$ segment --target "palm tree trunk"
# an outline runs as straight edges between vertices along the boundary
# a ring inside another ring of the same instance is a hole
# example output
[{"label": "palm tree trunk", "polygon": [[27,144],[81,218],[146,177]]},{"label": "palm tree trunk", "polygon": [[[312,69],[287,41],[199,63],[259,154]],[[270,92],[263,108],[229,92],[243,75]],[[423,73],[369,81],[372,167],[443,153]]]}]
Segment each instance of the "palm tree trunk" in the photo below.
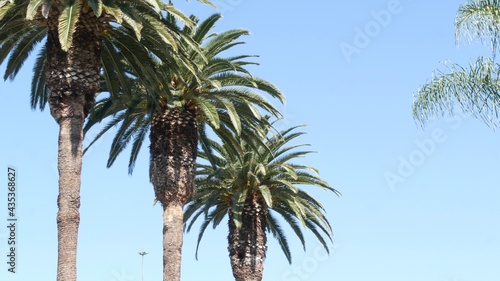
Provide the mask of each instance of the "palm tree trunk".
[{"label": "palm tree trunk", "polygon": [[46,75],[50,94],[49,103],[51,114],[59,126],[58,155],[59,187],[57,222],[58,232],[58,258],[57,281],[76,281],[77,277],[76,264],[78,231],[80,219],[79,209],[80,205],[80,193],[82,158],[83,126],[86,115],[94,103],[94,98],[99,86],[100,54],[100,32],[98,19],[91,13],[82,11],[73,36],[73,46],[66,52],[62,50],[58,37],[58,9],[52,8],[48,20]]},{"label": "palm tree trunk", "polygon": [[180,280],[181,270],[182,249],[183,239],[183,205],[174,203],[173,204],[163,205],[163,251],[164,273],[164,281]]},{"label": "palm tree trunk", "polygon": [[255,194],[249,192],[246,199],[242,215],[242,224],[241,228],[237,228],[234,222],[234,215],[232,211],[229,212],[229,225],[228,248],[233,275],[236,281],[262,281],[264,266],[264,261],[267,249],[266,245],[267,239],[265,230],[266,226],[266,212],[262,198],[260,198]]},{"label": "palm tree trunk", "polygon": [[60,128],[58,145],[59,189],[58,204],[59,210],[57,214],[58,236],[58,267],[57,280],[76,280],[76,268],[77,246],[78,230],[80,219],[79,209],[80,203],[80,182],[82,159],[82,144],[83,134],[82,130],[83,122],[83,118],[62,118],[59,123]]},{"label": "palm tree trunk", "polygon": [[180,108],[170,109],[166,106],[153,116],[150,137],[150,154],[151,158],[150,169],[150,178],[155,190],[155,196],[162,204],[164,210],[163,215],[164,228],[163,226],[164,266],[164,281],[180,281],[181,269],[181,260],[183,237],[183,206],[194,193],[194,182],[195,178],[198,134],[195,108]]}]

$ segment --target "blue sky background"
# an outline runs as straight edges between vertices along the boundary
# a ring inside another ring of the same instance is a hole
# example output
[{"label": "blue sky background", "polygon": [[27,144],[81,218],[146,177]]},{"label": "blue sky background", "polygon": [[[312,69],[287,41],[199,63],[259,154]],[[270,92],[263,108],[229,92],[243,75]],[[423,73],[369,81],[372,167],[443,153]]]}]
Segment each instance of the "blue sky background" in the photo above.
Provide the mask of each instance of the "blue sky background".
[{"label": "blue sky background", "polygon": [[[325,204],[335,235],[330,256],[326,257],[316,240],[309,234],[307,253],[302,251],[299,240],[289,231],[294,263],[289,265],[275,242],[270,237],[264,275],[264,281],[335,280],[350,281],[373,280],[396,281],[464,281],[500,279],[499,175],[500,135],[476,119],[465,116],[445,118],[432,122],[422,131],[412,118],[411,107],[414,93],[445,60],[466,64],[480,55],[489,55],[488,48],[476,44],[455,46],[453,19],[462,1],[417,1],[403,0],[287,2],[275,1],[220,0],[215,2],[224,16],[216,30],[243,28],[251,31],[246,44],[234,51],[245,54],[258,54],[261,65],[252,69],[253,73],[276,84],[287,95],[287,105],[280,106],[285,116],[283,127],[306,123],[306,135],[301,140],[318,152],[305,159],[305,163],[318,168],[322,177],[344,194],[341,198],[315,190],[310,191]],[[128,157],[124,154],[110,170],[105,167],[111,134],[93,147],[84,157],[78,261],[78,280],[129,281],[141,280],[139,251],[145,250],[145,280],[162,280],[162,222],[160,205],[153,206],[153,190],[148,178],[148,151],[144,147],[133,176],[128,176],[126,168]],[[32,112],[29,107],[29,90],[32,63],[28,62],[15,82],[0,82],[1,105],[0,114],[0,169],[3,173],[0,192],[0,261],[6,260],[6,176],[7,165],[15,165],[18,170],[18,274],[8,274],[6,263],[0,262],[0,280],[55,280],[57,260],[56,202],[57,194],[57,126],[48,112]],[[227,228],[223,223],[219,229],[207,232],[201,246],[198,262],[194,257],[197,232],[185,235],[182,280],[233,280],[226,248]],[[182,11],[205,17],[214,11],[195,2],[176,1]],[[356,53],[347,56],[342,47],[348,44],[356,48]],[[377,23],[376,18],[383,9],[392,15]],[[368,40],[359,41],[359,30],[369,30]]]}]

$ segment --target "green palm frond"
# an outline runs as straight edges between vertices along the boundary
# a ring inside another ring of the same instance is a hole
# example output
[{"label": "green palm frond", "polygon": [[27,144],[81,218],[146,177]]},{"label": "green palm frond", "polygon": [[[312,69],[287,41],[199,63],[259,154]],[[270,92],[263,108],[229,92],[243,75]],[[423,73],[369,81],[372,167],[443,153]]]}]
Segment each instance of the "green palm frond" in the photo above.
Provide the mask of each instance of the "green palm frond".
[{"label": "green palm frond", "polygon": [[496,127],[499,121],[498,112],[500,105],[500,67],[489,58],[480,57],[478,60],[470,64],[467,69],[456,64],[449,65],[447,73],[438,72],[432,80],[420,88],[415,96],[413,108],[413,114],[417,121],[422,125],[427,121],[435,117],[440,117],[446,113],[453,115],[455,112],[455,103],[459,105],[462,111],[471,114],[476,117],[483,120],[485,123]]},{"label": "green palm frond", "polygon": [[210,225],[211,221],[212,220],[207,219],[203,221],[199,231],[199,235],[198,236],[196,249],[195,254],[195,258],[198,259],[198,254],[199,246],[200,244],[206,229]]},{"label": "green palm frond", "polygon": [[242,224],[242,217],[244,206],[245,200],[249,191],[245,188],[238,188],[234,189],[233,187],[232,194],[232,206],[229,206],[230,211],[233,215],[233,221],[237,228],[240,228]]},{"label": "green palm frond", "polygon": [[[118,125],[124,119],[122,119],[125,114],[124,112],[121,112],[109,122],[106,125],[93,139],[89,145],[83,150],[83,153],[86,153],[91,146],[95,143],[106,133],[111,129]],[[89,125],[89,123],[86,123],[86,127],[83,130],[88,131],[92,125]]]},{"label": "green palm frond", "polygon": [[192,37],[194,41],[198,43],[198,44],[202,44],[204,41],[208,39],[207,34],[214,28],[217,21],[221,19],[222,16],[219,14],[212,14],[212,15],[206,18],[203,22],[199,23],[197,28],[196,31]]},{"label": "green palm frond", "polygon": [[118,93],[122,90],[125,94],[130,95],[130,79],[126,75],[125,71],[119,71],[122,65],[122,60],[124,59],[121,53],[116,51],[118,50],[111,41],[106,40],[102,45],[102,59],[101,59],[103,71],[103,76],[104,80],[101,84],[103,89],[101,90],[107,90],[111,93]]},{"label": "green palm frond", "polygon": [[495,61],[495,57],[498,50],[498,44],[500,37],[500,0],[470,0],[460,6],[455,22],[455,29],[457,44],[465,37],[469,42],[477,40],[490,46],[492,51],[492,59],[480,57],[466,68],[456,64],[447,65],[446,71],[436,71],[431,80],[422,86],[414,96],[413,109],[413,115],[416,121],[422,126],[428,121],[436,117],[441,117],[446,114],[453,115],[457,106],[464,112],[482,120],[486,124],[494,128],[498,126],[498,110],[500,105],[499,84],[500,67]]},{"label": "green palm frond", "polygon": [[0,21],[2,21],[8,13],[12,11],[12,9],[16,7],[16,5],[13,0],[6,0],[0,2]]},{"label": "green palm frond", "polygon": [[28,20],[33,20],[39,11],[39,8],[47,1],[45,0],[32,0],[34,1],[29,1],[29,3],[27,7],[26,18]]},{"label": "green palm frond", "polygon": [[[197,78],[197,70],[191,64],[185,54],[181,53],[175,48],[180,45],[181,35],[177,27],[173,27],[164,21],[163,15],[170,16],[169,12],[174,13],[179,22],[186,25],[192,25],[192,21],[178,10],[165,4],[159,0],[143,0],[137,1],[119,0],[113,1],[91,0],[82,1],[72,0],[64,0],[56,2],[48,0],[31,0],[9,1],[0,1],[0,64],[11,54],[11,64],[4,76],[13,79],[31,50],[35,49],[37,43],[44,39],[44,32],[48,27],[48,13],[50,9],[58,9],[57,19],[59,41],[63,50],[68,50],[72,44],[72,38],[82,10],[92,9],[95,15],[104,19],[100,28],[102,32],[101,36],[104,48],[101,59],[103,70],[107,83],[106,89],[114,93],[130,88],[126,84],[118,85],[127,81],[123,76],[128,74],[122,69],[125,64],[138,79],[144,79],[143,84],[158,85],[157,90],[165,90],[165,86],[160,83],[158,71],[148,67],[155,64],[149,61],[159,58],[173,70],[177,68],[177,63],[190,68],[192,75]],[[42,96],[47,94],[43,86],[33,82],[39,86],[31,89],[41,91],[33,93],[32,101],[44,102],[48,99]],[[191,49],[200,54],[199,46],[191,43]],[[33,77],[33,81],[44,81],[44,77]],[[38,104],[38,108],[42,109],[46,105]],[[119,64],[115,60],[123,60]],[[34,72],[42,75],[42,72]]]},{"label": "green palm frond", "polygon": [[220,122],[219,115],[217,111],[217,107],[212,103],[208,100],[203,99],[199,99],[197,104],[199,105],[199,108],[204,117],[205,118],[206,118],[208,123],[216,129],[220,129]]},{"label": "green palm frond", "polygon": [[101,16],[103,9],[103,1],[101,0],[87,0],[87,2],[93,11],[96,16],[99,17]]},{"label": "green palm frond", "polygon": [[[90,116],[88,124],[95,124],[122,111],[129,112],[121,116],[118,135],[113,141],[108,164],[112,164],[116,158],[133,139],[138,140],[134,142],[133,151],[140,151],[140,140],[144,140],[143,133],[151,126],[150,119],[154,112],[164,104],[170,107],[195,106],[198,110],[198,119],[200,132],[208,127],[222,138],[230,140],[233,131],[247,138],[262,134],[260,126],[267,122],[262,116],[262,110],[276,116],[280,116],[279,111],[262,94],[267,94],[282,101],[284,96],[279,89],[267,81],[251,76],[244,65],[251,65],[245,60],[255,56],[244,55],[225,58],[221,56],[221,52],[228,50],[227,46],[248,32],[239,30],[224,32],[220,34],[210,33],[221,15],[214,15],[201,22],[194,17],[190,20],[198,25],[191,27],[183,26],[189,34],[182,33],[182,27],[172,25],[180,19],[176,17],[165,18],[161,21],[181,34],[178,46],[185,58],[192,62],[188,64],[182,62],[179,57],[165,63],[164,56],[173,50],[171,46],[160,47],[162,41],[157,41],[149,29],[144,28],[141,34],[149,39],[144,40],[146,48],[130,50],[130,46],[136,46],[133,36],[129,33],[125,36],[123,31],[108,34],[109,39],[103,51],[106,55],[103,65],[105,69],[127,69],[127,72],[105,71],[103,90],[110,91],[115,104],[112,108],[100,107],[98,102],[95,110]],[[141,127],[131,119],[148,114],[149,118],[144,118]],[[137,156],[131,156],[129,162],[129,170],[132,171]],[[153,60],[155,64],[145,65],[140,62]],[[147,58],[147,50],[154,50],[152,57]],[[201,43],[201,51],[192,46]],[[86,126],[86,132],[92,126]],[[202,144],[204,139],[199,138]],[[130,100],[130,95],[135,97]]]},{"label": "green palm frond", "polygon": [[214,8],[216,8],[216,6],[211,2],[213,1],[205,0],[198,0],[199,2],[210,6]]},{"label": "green palm frond", "polygon": [[[314,233],[315,237],[319,240],[323,247],[329,255],[329,249],[327,241],[324,239],[324,235],[323,235],[318,231],[317,226],[316,224],[311,223],[311,221],[307,219],[306,224],[307,228]],[[326,236],[330,238],[330,236],[328,235]]]},{"label": "green palm frond", "polygon": [[81,7],[82,2],[79,0],[65,0],[66,4],[59,17],[59,24],[58,28],[59,34],[59,39],[61,47],[64,51],[68,51],[72,44],[73,34],[76,28],[76,24],[79,18]]},{"label": "green palm frond", "polygon": [[[21,16],[7,22],[3,25],[0,24],[2,28],[0,30],[0,64],[4,62],[6,58],[8,58],[11,52],[24,48],[25,47],[20,45],[20,41],[25,40],[29,40],[29,37],[24,36],[31,31],[32,25],[26,25]],[[4,75],[4,79],[16,77],[12,73],[9,75]],[[22,65],[25,61],[17,59],[17,66]],[[34,47],[32,45],[27,47],[31,50]],[[36,33],[32,33],[32,34],[36,36]],[[32,43],[36,42],[35,39]]]},{"label": "green palm frond", "polygon": [[42,27],[38,25],[34,25],[22,35],[18,38],[16,43],[10,51],[10,55],[4,75],[4,79],[9,79],[13,80],[23,65],[23,64],[35,48],[46,36],[46,30]]},{"label": "green palm frond", "polygon": [[292,257],[288,242],[285,234],[278,222],[272,215],[268,215],[267,218],[268,231],[272,233],[274,237],[278,242],[285,256],[290,264],[292,263]]},{"label": "green palm frond", "polygon": [[[340,196],[341,194],[318,176],[316,169],[303,165],[293,164],[294,160],[305,157],[310,151],[295,150],[308,145],[289,144],[304,133],[295,131],[303,126],[294,127],[272,134],[272,128],[269,124],[264,130],[267,134],[264,138],[263,143],[251,138],[243,139],[234,132],[226,138],[220,139],[220,145],[212,140],[200,148],[199,157],[208,164],[198,164],[197,193],[188,204],[185,214],[185,220],[188,232],[197,219],[212,220],[208,214],[207,210],[224,208],[230,215],[236,227],[241,227],[246,197],[250,194],[257,194],[265,204],[266,212],[266,230],[276,238],[289,262],[291,262],[291,254],[285,234],[278,221],[277,215],[290,227],[301,242],[305,251],[305,238],[302,229],[309,229],[328,251],[328,240],[332,240],[332,229],[325,215],[325,210],[321,203],[306,192],[304,188],[316,186]],[[206,200],[211,195],[216,196],[219,200]],[[204,222],[201,230],[205,232]]]},{"label": "green palm frond", "polygon": [[[187,215],[184,216],[185,220],[185,229],[188,233],[190,231],[196,219],[202,215],[205,215],[205,219],[206,218],[200,227],[195,255],[196,259],[198,259],[198,253],[200,244],[206,229],[211,223],[214,229],[220,224],[227,214],[227,209],[221,204],[217,204],[213,201],[218,199],[218,195],[216,191],[222,191],[213,185],[207,190],[205,192],[201,191],[199,193],[197,202],[194,202],[186,207],[185,212]],[[186,217],[195,218],[188,225],[186,222]],[[212,209],[208,206],[212,206],[215,205],[218,207]],[[210,202],[213,204],[205,204],[205,202]]]},{"label": "green palm frond", "polygon": [[33,71],[33,79],[31,85],[31,103],[30,101],[31,108],[35,109],[37,108],[43,111],[48,101],[49,90],[47,84],[45,75],[46,65],[45,61],[46,59],[46,49],[44,45],[39,53],[34,66]]},{"label": "green palm frond", "polygon": [[500,1],[496,0],[470,0],[465,4],[461,5],[457,14],[455,21],[456,39],[458,44],[464,36],[469,42],[474,40],[478,40],[489,45],[491,48],[494,55],[498,49],[498,44],[500,37]]},{"label": "green palm frond", "polygon": [[128,171],[129,174],[132,174],[134,167],[144,140],[148,135],[149,131],[149,127],[143,123],[149,122],[149,120],[148,119],[140,118],[142,119],[138,121],[138,128],[134,134],[133,143],[129,160]]},{"label": "green palm frond", "polygon": [[123,15],[124,22],[134,30],[137,40],[141,40],[141,31],[143,27],[142,23],[136,21],[127,15]]},{"label": "green palm frond", "polygon": [[162,3],[164,2],[160,0],[146,0],[150,5],[154,7],[156,11],[160,11],[163,10],[162,6],[166,4]]}]

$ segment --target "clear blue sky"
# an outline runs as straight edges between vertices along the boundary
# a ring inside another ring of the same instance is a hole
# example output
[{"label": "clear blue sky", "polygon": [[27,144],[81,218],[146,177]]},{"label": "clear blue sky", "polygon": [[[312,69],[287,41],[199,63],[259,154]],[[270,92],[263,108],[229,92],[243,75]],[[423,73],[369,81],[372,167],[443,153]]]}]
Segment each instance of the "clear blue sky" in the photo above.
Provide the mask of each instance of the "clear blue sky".
[{"label": "clear blue sky", "polygon": [[[325,205],[335,234],[332,254],[326,258],[314,238],[308,235],[308,251],[304,254],[298,240],[290,233],[294,263],[290,266],[276,243],[270,237],[264,275],[264,281],[334,280],[351,281],[453,281],[500,280],[499,173],[500,135],[482,123],[466,116],[437,120],[422,130],[415,123],[411,114],[413,94],[445,60],[466,64],[489,50],[479,45],[455,45],[453,21],[461,1],[417,1],[403,0],[286,2],[274,1],[219,0],[214,2],[225,7],[218,31],[244,27],[252,32],[238,53],[259,54],[261,66],[253,68],[254,74],[271,81],[283,90],[287,97],[284,125],[308,124],[303,142],[310,143],[317,153],[306,159],[307,163],[318,168],[323,178],[344,194],[341,198],[321,192],[313,192]],[[82,197],[78,260],[78,280],[129,281],[140,280],[140,251],[150,252],[145,258],[145,280],[162,280],[162,223],[160,205],[153,206],[153,190],[148,178],[148,154],[145,146],[133,176],[127,175],[125,154],[111,169],[104,169],[111,137],[107,136],[85,156],[82,179]],[[7,264],[0,262],[0,280],[18,281],[33,280],[55,280],[57,259],[56,221],[57,175],[56,169],[57,141],[57,126],[48,112],[32,112],[29,107],[29,88],[32,65],[27,64],[15,82],[0,82],[1,105],[0,122],[0,179],[0,261],[6,260],[6,166],[17,166],[19,187],[18,274],[7,274]],[[182,280],[233,280],[226,248],[226,229],[223,223],[221,229],[207,232],[200,249],[199,262],[194,257],[197,232],[185,235]],[[177,4],[185,12],[207,17],[213,11],[193,1],[188,3],[178,0]]]}]

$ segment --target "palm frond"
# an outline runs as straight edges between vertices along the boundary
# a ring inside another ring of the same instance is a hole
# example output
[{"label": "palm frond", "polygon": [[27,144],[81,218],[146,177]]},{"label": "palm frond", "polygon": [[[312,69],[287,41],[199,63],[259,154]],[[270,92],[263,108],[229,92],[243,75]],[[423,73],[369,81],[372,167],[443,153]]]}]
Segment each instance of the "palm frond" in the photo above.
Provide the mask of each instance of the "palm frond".
[{"label": "palm frond", "polygon": [[32,109],[36,109],[37,107],[42,111],[44,110],[48,100],[49,90],[46,81],[45,72],[46,62],[45,64],[46,54],[46,49],[44,45],[39,53],[34,65],[33,70],[33,79],[31,85],[31,100],[30,104]]},{"label": "palm frond", "polygon": [[[308,145],[288,145],[293,140],[305,133],[296,131],[300,126],[293,127],[271,135],[272,122],[263,130],[270,135],[262,137],[266,147],[260,146],[257,140],[250,138],[246,139],[234,132],[220,139],[221,143],[217,144],[212,141],[204,145],[210,149],[204,148],[199,155],[205,160],[209,160],[208,164],[199,164],[197,187],[199,192],[192,200],[197,203],[189,206],[189,213],[198,215],[193,220],[201,217],[202,211],[195,212],[196,207],[205,210],[214,206],[213,200],[207,205],[202,204],[211,194],[219,198],[217,205],[218,209],[227,211],[237,228],[241,227],[242,216],[245,209],[246,199],[257,194],[266,210],[266,230],[276,238],[287,259],[291,262],[291,254],[286,236],[274,214],[279,214],[284,222],[289,225],[300,241],[305,251],[306,243],[302,229],[307,229],[312,232],[323,246],[328,251],[327,239],[332,241],[332,231],[331,226],[326,217],[323,205],[300,187],[319,187],[338,195],[338,191],[331,187],[315,173],[316,169],[303,165],[291,163],[295,158],[306,156],[310,151],[295,150]],[[206,156],[207,152],[213,154],[216,161],[212,161]],[[214,219],[205,213],[205,221]],[[221,192],[217,187],[226,187],[225,192]]]},{"label": "palm frond", "polygon": [[14,8],[16,7],[16,5],[14,1],[6,0],[8,1],[4,1],[0,2],[0,20],[3,20],[6,15]]},{"label": "palm frond", "polygon": [[14,80],[17,74],[21,68],[28,57],[35,48],[46,36],[46,31],[43,27],[34,25],[31,29],[26,31],[18,40],[14,48],[10,51],[10,55],[4,75],[4,79]]},{"label": "palm frond", "polygon": [[292,258],[290,248],[284,232],[280,226],[278,222],[272,215],[268,215],[267,218],[268,231],[271,232],[276,239],[287,259],[290,264],[292,263]]},{"label": "palm frond", "polygon": [[478,40],[489,45],[492,51],[493,55],[498,51],[498,44],[500,37],[500,2],[497,0],[470,0],[466,3],[461,5],[457,14],[455,21],[456,39],[458,44],[464,36],[469,42],[474,40]]},{"label": "palm frond", "polygon": [[45,0],[32,0],[34,1],[29,1],[28,8],[27,6],[26,19],[29,20],[33,20],[38,12],[39,8],[47,1]]},{"label": "palm frond", "polygon": [[87,0],[87,2],[93,11],[96,16],[99,17],[101,16],[103,9],[103,1],[101,0]]},{"label": "palm frond", "polygon": [[58,28],[59,34],[59,39],[61,46],[62,50],[68,51],[72,43],[73,38],[73,34],[76,28],[76,24],[79,18],[81,7],[82,2],[78,0],[66,0],[66,4],[59,17],[59,24]]},{"label": "palm frond", "polygon": [[467,68],[462,67],[456,64],[448,65],[448,73],[438,72],[432,80],[421,87],[415,96],[413,104],[413,114],[416,120],[423,126],[425,122],[435,117],[440,117],[447,113],[453,115],[455,112],[455,105],[459,105],[462,111],[472,115],[482,120],[487,124],[496,127],[498,123],[498,111],[500,104],[500,96],[498,93],[500,89],[500,67],[489,58],[480,57]]}]

